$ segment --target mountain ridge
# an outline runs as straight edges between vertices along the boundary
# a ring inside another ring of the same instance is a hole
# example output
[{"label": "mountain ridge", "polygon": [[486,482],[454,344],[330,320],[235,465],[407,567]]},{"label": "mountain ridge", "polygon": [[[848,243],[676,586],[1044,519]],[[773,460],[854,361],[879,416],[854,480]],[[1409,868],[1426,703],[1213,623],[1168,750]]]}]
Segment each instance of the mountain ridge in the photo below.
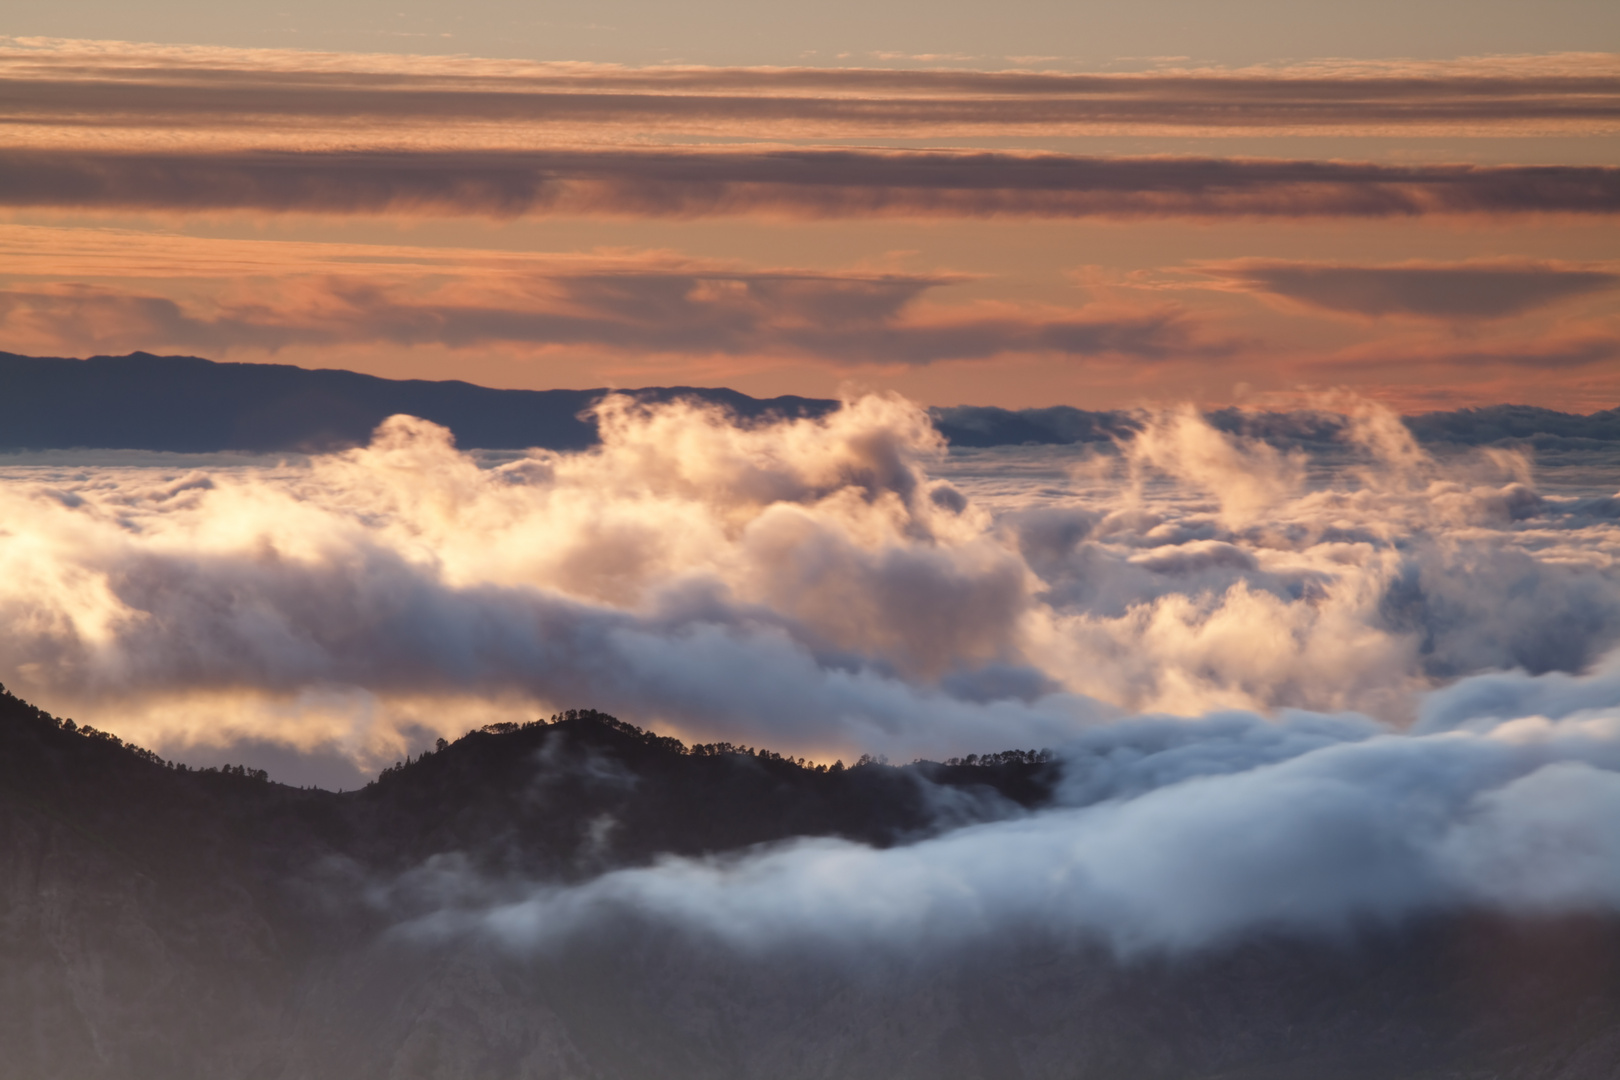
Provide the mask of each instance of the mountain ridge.
[{"label": "mountain ridge", "polygon": [[1518,921],[1466,912],[1362,929],[1335,941],[1266,934],[1188,954],[1121,961],[1097,943],[1050,936],[1034,927],[912,951],[777,944],[763,952],[733,948],[646,915],[606,910],[542,948],[515,948],[496,937],[423,934],[436,912],[477,912],[447,881],[476,880],[550,889],[678,856],[715,858],[814,834],[885,846],[1044,805],[1060,765],[1037,752],[997,756],[993,764],[861,764],[842,771],[721,744],[693,748],[587,709],[524,725],[490,725],[389,770],[366,788],[342,794],[280,785],[244,770],[185,770],[0,693],[0,1046],[0,1078],[22,1080],[378,1080],[795,1078],[1033,1080],[1365,1078],[1605,1080],[1620,1057],[1620,919],[1592,917]]},{"label": "mountain ridge", "polygon": [[[11,449],[126,449],[194,453],[228,451],[321,451],[365,444],[378,423],[391,414],[408,413],[448,427],[462,449],[585,449],[598,441],[589,410],[609,389],[501,390],[461,381],[394,380],[340,369],[306,369],[288,365],[227,362],[143,353],[80,359],[26,356],[0,352],[0,447]],[[1405,423],[1422,442],[1472,445],[1524,442],[1546,450],[1605,447],[1620,443],[1620,407],[1581,416],[1524,405],[1498,405],[1405,417]],[[953,447],[1108,443],[1141,429],[1141,414],[1130,410],[1088,410],[1062,405],[1017,410],[967,405],[931,408],[934,425]],[[617,391],[649,404],[687,398],[722,407],[743,420],[823,416],[840,406],[836,400],[786,395],[762,400],[730,389],[675,386]],[[1331,442],[1344,430],[1345,418],[1323,412],[1270,413],[1228,408],[1204,414],[1220,430],[1288,444]]]},{"label": "mountain ridge", "polygon": [[[137,353],[80,360],[0,354],[0,445],[22,449],[118,448],[176,452],[257,451],[320,451],[364,444],[383,418],[405,412],[449,427],[466,449],[582,449],[596,442],[595,426],[579,416],[609,390],[498,390],[460,381],[393,380],[340,369],[309,370],[289,365],[222,363],[195,357]],[[837,404],[790,396],[761,401],[731,390],[672,387],[630,390],[632,397],[651,402],[690,397],[725,406],[739,416],[817,415]]]}]

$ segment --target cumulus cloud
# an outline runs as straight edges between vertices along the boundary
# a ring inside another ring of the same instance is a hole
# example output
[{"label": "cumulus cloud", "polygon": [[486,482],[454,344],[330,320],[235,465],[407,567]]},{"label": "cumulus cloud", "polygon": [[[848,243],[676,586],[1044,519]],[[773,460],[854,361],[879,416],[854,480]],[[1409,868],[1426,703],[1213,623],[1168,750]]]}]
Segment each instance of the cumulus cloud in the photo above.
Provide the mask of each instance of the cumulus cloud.
[{"label": "cumulus cloud", "polygon": [[[17,634],[8,683],[79,711],[148,713],[151,737],[208,738],[206,717],[224,713],[220,735],[259,735],[298,713],[287,741],[355,745],[428,712],[464,724],[469,711],[431,707],[435,699],[550,701],[590,700],[638,714],[657,701],[660,714],[735,736],[766,715],[781,739],[809,746],[901,742],[927,726],[936,745],[1009,726],[1036,741],[1099,709],[1079,698],[969,706],[927,685],[927,675],[1000,660],[1024,602],[1020,563],[986,536],[982,515],[951,501],[917,464],[941,449],[923,413],[908,405],[871,399],[826,424],[740,429],[695,406],[646,412],[611,403],[602,417],[603,452],[571,456],[539,454],[487,471],[453,450],[443,429],[405,418],[389,422],[371,448],[282,473],[120,480],[99,495],[49,486],[10,487],[6,609]],[[251,700],[233,733],[230,701]],[[406,699],[402,713],[374,699]]]},{"label": "cumulus cloud", "polygon": [[957,467],[922,409],[895,398],[864,397],[825,417],[750,424],[693,404],[642,406],[611,398],[600,409],[601,446],[575,455],[536,451],[484,461],[456,451],[443,428],[396,417],[364,449],[269,466],[150,469],[18,465],[4,470],[0,591],[6,638],[0,680],[50,708],[171,752],[248,740],[374,764],[434,735],[558,706],[589,704],[682,732],[816,755],[944,755],[1016,745],[1050,745],[1132,711],[1199,715],[1216,708],[1358,710],[1397,726],[1412,721],[1426,690],[1487,669],[1580,672],[1620,636],[1620,586],[1602,554],[1618,523],[1583,499],[1536,493],[1527,461],[1504,450],[1444,464],[1423,452],[1397,418],[1367,407],[1342,419],[1332,468],[1177,411],[1146,415],[1139,431],[1051,486],[987,487]]},{"label": "cumulus cloud", "polygon": [[1620,169],[1607,166],[1381,165],[1315,161],[1191,158],[1096,158],[1055,154],[831,149],[558,149],[542,150],[378,150],[186,152],[13,149],[0,154],[0,206],[100,210],[233,211],[510,217],[554,215],[671,218],[764,215],[798,218],[1071,218],[1096,217],[1400,218],[1437,214],[1611,214],[1620,209]]}]

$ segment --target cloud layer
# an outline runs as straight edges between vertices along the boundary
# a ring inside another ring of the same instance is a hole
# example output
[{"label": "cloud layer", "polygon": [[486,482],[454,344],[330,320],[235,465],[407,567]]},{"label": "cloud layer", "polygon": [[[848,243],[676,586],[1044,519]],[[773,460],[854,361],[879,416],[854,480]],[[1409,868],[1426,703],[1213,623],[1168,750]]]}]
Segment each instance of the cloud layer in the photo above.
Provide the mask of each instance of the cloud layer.
[{"label": "cloud layer", "polygon": [[1620,636],[1620,587],[1605,555],[1617,522],[1603,505],[1538,495],[1525,462],[1509,453],[1442,468],[1386,413],[1355,414],[1341,427],[1349,460],[1326,475],[1299,454],[1217,431],[1192,412],[1149,413],[1125,447],[1058,484],[1063,497],[938,478],[951,465],[923,411],[898,399],[864,398],[827,418],[751,427],[690,404],[641,409],[613,399],[601,415],[602,447],[577,455],[535,452],[488,467],[454,450],[442,429],[404,417],[386,423],[371,447],[274,469],[88,470],[19,467],[6,478],[0,604],[8,634],[0,680],[51,708],[169,750],[248,739],[385,761],[414,738],[583,702],[688,733],[816,754],[936,755],[1053,742],[1126,711],[1200,714],[1214,708],[1360,710],[1397,725],[1412,719],[1421,694],[1437,682],[1489,669],[1581,670]]},{"label": "cloud layer", "polygon": [[[1237,713],[1193,721],[1125,721],[1072,742],[1063,751],[1068,785],[1058,807],[883,850],[838,840],[805,840],[729,859],[668,859],[652,867],[614,871],[576,888],[540,887],[514,898],[440,863],[456,903],[406,923],[411,936],[479,934],[518,948],[542,948],[587,926],[626,914],[673,924],[752,954],[801,950],[864,958],[890,951],[922,957],[1011,936],[1103,940],[1122,958],[1224,946],[1257,934],[1340,937],[1442,911],[1479,910],[1533,917],[1620,912],[1620,690],[1612,672],[1581,684],[1592,699],[1588,711],[1561,719],[1527,718],[1420,736],[1391,734],[1365,722],[1298,714],[1276,723]],[[1534,695],[1543,682],[1519,675],[1504,680]],[[1467,696],[1481,689],[1467,681],[1453,690]]]},{"label": "cloud layer", "polygon": [[926,292],[957,282],[952,276],[739,270],[653,258],[638,266],[628,258],[615,267],[515,267],[506,275],[433,272],[408,277],[399,267],[374,266],[369,274],[334,266],[325,273],[284,277],[275,297],[240,287],[221,296],[173,298],[135,286],[32,284],[0,290],[0,329],[15,345],[42,351],[118,352],[138,348],[220,351],[355,343],[468,348],[495,344],[551,349],[575,347],[636,357],[725,356],[761,361],[804,358],[837,365],[911,365],[1021,353],[1156,360],[1221,355],[1229,348],[1201,333],[1189,317],[1171,308],[1077,307],[983,304],[951,308],[916,303]]},{"label": "cloud layer", "polygon": [[1391,413],[1351,402],[1312,455],[1216,429],[1191,410],[1148,411],[1112,450],[999,448],[946,455],[924,411],[898,398],[862,397],[824,418],[748,424],[688,402],[645,408],[614,397],[601,406],[602,446],[588,452],[465,456],[433,424],[395,416],[367,448],[273,466],[133,467],[9,463],[0,468],[0,677],[17,692],[171,754],[211,757],[260,751],[290,780],[311,779],[338,757],[367,766],[478,724],[586,702],[669,731],[814,755],[942,756],[1016,746],[1056,747],[1064,770],[1056,805],[883,850],[832,839],[613,871],[573,887],[481,877],[447,852],[371,895],[415,939],[471,934],[530,949],[610,917],[650,918],[753,953],[810,944],[826,955],[965,942],[1014,932],[1102,940],[1123,956],[1203,948],[1261,933],[1331,935],[1459,907],[1541,916],[1620,909],[1620,576],[1612,555],[1620,524],[1614,496],[1540,492],[1528,457],[1497,448],[1437,461]]},{"label": "cloud layer", "polygon": [[469,215],[502,218],[542,215],[594,215],[685,219],[752,214],[798,218],[1169,217],[1215,218],[1410,217],[1437,214],[1613,214],[1620,210],[1620,168],[1605,166],[1388,165],[1309,161],[1190,158],[1099,158],[1052,154],[847,150],[690,150],[171,152],[12,150],[0,152],[0,206],[91,210],[248,211],[280,213]]},{"label": "cloud layer", "polygon": [[1620,275],[1603,268],[1524,262],[1437,265],[1353,266],[1252,260],[1207,268],[1209,272],[1257,292],[1294,301],[1311,308],[1367,316],[1403,315],[1446,320],[1507,319],[1562,301],[1620,287]]},{"label": "cloud layer", "polygon": [[269,139],[295,128],[306,141],[339,132],[431,142],[465,138],[474,130],[486,141],[515,144],[523,131],[682,135],[791,138],[897,137],[922,141],[952,135],[1048,135],[1152,133],[1508,133],[1600,135],[1620,128],[1620,87],[1609,57],[1594,55],[1428,64],[1319,65],[1269,70],[1085,74],[1015,71],[662,67],[638,69],[604,65],[303,53],[280,50],[183,49],[92,42],[12,42],[0,46],[3,119],[27,137],[46,138],[62,125],[240,138],[248,128]]}]

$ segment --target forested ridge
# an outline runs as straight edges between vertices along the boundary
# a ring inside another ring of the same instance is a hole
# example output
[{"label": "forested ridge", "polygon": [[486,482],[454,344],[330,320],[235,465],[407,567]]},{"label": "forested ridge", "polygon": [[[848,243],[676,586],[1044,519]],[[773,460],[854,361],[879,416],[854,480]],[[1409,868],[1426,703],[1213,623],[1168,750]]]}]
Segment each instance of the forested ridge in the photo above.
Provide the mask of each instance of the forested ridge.
[{"label": "forested ridge", "polygon": [[464,891],[474,881],[515,897],[681,856],[700,858],[818,835],[881,847],[907,844],[981,820],[1036,812],[1057,795],[1064,764],[1048,752],[1019,750],[951,762],[823,764],[724,743],[691,746],[587,709],[524,724],[493,724],[399,762],[361,790],[340,793],[280,785],[252,768],[189,769],[0,693],[0,1047],[0,1078],[218,1080],[729,1077],[1186,1078],[1244,1077],[1607,1078],[1620,1054],[1620,927],[1602,917],[1516,922],[1471,913],[1376,927],[1330,942],[1268,935],[1187,955],[1118,959],[1099,943],[1026,930],[908,951],[782,945],[767,954],[734,949],[635,912],[610,913],[542,946],[518,948],[496,936],[425,936],[408,928],[442,909],[474,916],[485,894]]}]

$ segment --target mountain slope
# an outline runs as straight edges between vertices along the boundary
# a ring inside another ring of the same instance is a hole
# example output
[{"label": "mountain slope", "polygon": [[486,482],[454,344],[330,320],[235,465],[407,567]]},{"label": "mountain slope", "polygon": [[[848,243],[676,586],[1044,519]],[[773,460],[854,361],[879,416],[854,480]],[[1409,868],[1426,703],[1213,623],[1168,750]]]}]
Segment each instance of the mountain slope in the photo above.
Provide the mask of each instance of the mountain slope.
[{"label": "mountain slope", "polygon": [[843,949],[809,939],[740,950],[637,911],[602,912],[539,945],[521,946],[496,934],[429,933],[436,917],[477,911],[493,891],[564,887],[618,867],[651,865],[670,853],[716,856],[797,836],[835,836],[888,846],[980,819],[1023,813],[1048,801],[1060,767],[1036,754],[1005,754],[990,765],[866,765],[834,771],[728,746],[690,748],[592,712],[474,732],[347,794],[287,788],[245,771],[185,771],[0,694],[0,1078],[287,1080],[363,1077],[468,1080],[477,1077],[961,1077],[1524,1077],[1599,1080],[1620,1060],[1620,923],[1593,918],[1518,924],[1461,912],[1327,942],[1270,935],[1189,954],[1118,961],[1096,942],[1058,938],[1032,927],[922,949]]}]

